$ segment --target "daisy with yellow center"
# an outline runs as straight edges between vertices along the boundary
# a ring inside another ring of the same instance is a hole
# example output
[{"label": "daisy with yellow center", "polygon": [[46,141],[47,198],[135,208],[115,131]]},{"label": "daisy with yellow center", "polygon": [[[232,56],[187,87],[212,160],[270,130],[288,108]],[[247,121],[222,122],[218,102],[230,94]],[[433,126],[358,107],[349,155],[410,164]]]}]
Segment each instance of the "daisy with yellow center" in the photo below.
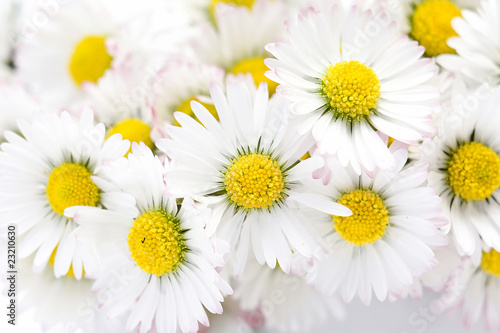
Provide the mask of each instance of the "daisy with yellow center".
[{"label": "daisy with yellow center", "polygon": [[[216,269],[224,264],[223,254],[215,249],[205,230],[205,225],[211,214],[209,210],[199,208],[191,198],[175,198],[166,194],[171,191],[165,186],[164,177],[171,171],[143,143],[132,145],[132,152],[124,162],[106,166],[103,171],[108,187],[104,193],[115,205],[107,210],[97,207],[74,207],[66,211],[80,226],[76,233],[98,249],[98,258],[104,263],[109,256],[109,246],[116,247],[116,252],[112,254],[112,271],[97,277],[98,290],[106,291],[116,283],[115,273],[127,272],[124,279],[130,279],[131,283],[127,283],[116,293],[115,297],[107,298],[104,307],[109,310],[107,316],[113,318],[128,313],[125,326],[128,332],[139,326],[147,331],[154,325],[161,332],[192,332],[197,330],[199,324],[209,326],[207,311],[220,314],[222,309],[223,294],[232,294],[232,289],[219,275]],[[165,311],[165,304],[176,311]],[[178,207],[177,200],[183,203]]]},{"label": "daisy with yellow center", "polygon": [[21,43],[16,61],[16,68],[23,83],[34,84],[37,88],[37,95],[41,100],[58,109],[80,103],[86,98],[85,90],[87,86],[98,86],[101,79],[108,72],[113,71],[112,62],[115,57],[124,58],[124,54],[112,54],[107,47],[107,40],[117,36],[116,20],[107,15],[105,10],[99,10],[99,5],[93,6],[85,2],[76,2],[68,5],[55,16],[47,21],[46,26],[33,35],[33,43]]},{"label": "daisy with yellow center", "polygon": [[[299,161],[313,145],[312,139],[295,135],[295,120],[288,115],[288,102],[276,96],[269,100],[267,86],[263,82],[255,92],[253,83],[229,81],[227,85],[227,97],[217,85],[212,87],[211,96],[220,117],[219,122],[200,103],[192,103],[193,112],[202,123],[196,122],[182,113],[177,113],[176,118],[183,127],[172,126],[168,128],[169,139],[159,139],[158,148],[166,152],[178,168],[169,172],[166,179],[173,193],[187,193],[198,201],[211,204],[214,208],[214,218],[207,228],[210,233],[215,233],[234,246],[235,260],[234,274],[238,276],[242,273],[248,258],[253,254],[258,262],[273,268],[277,265],[285,272],[290,272],[293,253],[310,258],[319,240],[315,235],[316,225],[301,212],[301,200],[314,201],[314,195],[306,189],[297,190],[298,181],[304,178],[312,178],[313,171],[322,166],[321,158],[310,158]],[[336,216],[349,216],[352,212],[340,204],[333,202],[323,203],[316,209],[326,211]]]},{"label": "daisy with yellow center", "polygon": [[436,265],[434,249],[447,245],[447,238],[438,228],[447,224],[440,214],[440,200],[433,190],[424,185],[427,178],[426,167],[423,163],[404,168],[408,156],[407,145],[394,142],[391,146],[391,151],[396,161],[397,169],[393,171],[377,170],[375,178],[369,178],[365,172],[359,177],[351,168],[344,168],[336,158],[328,158],[326,167],[334,177],[326,187],[320,180],[313,181],[319,194],[315,202],[307,203],[312,207],[321,201],[331,200],[343,205],[352,211],[352,216],[342,217],[324,214],[323,219],[330,221],[330,227],[324,236],[329,246],[327,260],[316,262],[306,280],[324,293],[331,295],[338,289],[345,301],[350,302],[357,294],[363,303],[368,304],[372,301],[372,291],[381,302],[389,295],[401,295],[405,293],[414,280]]},{"label": "daisy with yellow center", "polygon": [[[116,137],[104,142],[104,128],[102,124],[94,125],[93,112],[87,109],[82,114],[80,119],[75,119],[65,112],[60,115],[40,113],[32,123],[22,122],[19,135],[7,131],[6,136],[7,142],[1,145],[0,170],[2,175],[0,197],[9,209],[0,211],[3,221],[18,224],[20,233],[26,239],[20,244],[19,253],[21,259],[36,252],[33,263],[35,271],[40,271],[49,263],[53,265],[53,271],[56,277],[64,276],[73,270],[75,279],[81,279],[84,270],[92,273],[94,265],[93,255],[71,235],[77,226],[72,219],[64,215],[66,210],[75,206],[86,206],[95,207],[106,206],[107,198],[103,194],[97,178],[103,160],[110,162],[124,156],[130,144]],[[92,140],[88,139],[92,132]],[[19,184],[25,184],[20,188]]]},{"label": "daisy with yellow center", "polygon": [[[313,2],[313,8],[302,15],[298,21],[287,26],[287,41],[269,44],[265,48],[277,59],[266,59],[265,63],[271,70],[265,75],[279,84],[278,93],[292,102],[291,112],[303,118],[297,132],[313,136],[316,142],[320,153],[336,155],[344,166],[351,165],[359,175],[365,169],[370,175],[376,168],[389,169],[394,168],[394,160],[386,144],[377,133],[377,131],[406,144],[417,145],[419,141],[430,136],[433,130],[429,120],[434,111],[432,105],[439,92],[430,81],[436,70],[432,62],[420,57],[424,49],[411,42],[398,39],[395,25],[385,25],[377,35],[368,38],[366,43],[357,41],[359,31],[370,31],[369,23],[378,21],[372,11],[363,11],[359,6],[346,8],[338,4]],[[320,44],[317,38],[319,32],[323,36]]]},{"label": "daisy with yellow center", "polygon": [[[475,264],[479,265],[483,241],[489,247],[500,251],[500,218],[498,214],[500,207],[500,146],[497,139],[497,127],[500,123],[497,107],[500,100],[500,90],[496,88],[491,90],[491,95],[478,104],[476,109],[464,115],[461,106],[451,110],[448,118],[440,120],[447,130],[439,134],[437,142],[424,144],[422,148],[421,160],[430,163],[430,172],[429,185],[433,187],[443,200],[443,210],[450,219],[452,232],[459,254],[472,256]],[[457,87],[453,92],[453,98],[467,96],[468,92]],[[447,119],[457,119],[456,123],[449,122],[444,125]]]}]

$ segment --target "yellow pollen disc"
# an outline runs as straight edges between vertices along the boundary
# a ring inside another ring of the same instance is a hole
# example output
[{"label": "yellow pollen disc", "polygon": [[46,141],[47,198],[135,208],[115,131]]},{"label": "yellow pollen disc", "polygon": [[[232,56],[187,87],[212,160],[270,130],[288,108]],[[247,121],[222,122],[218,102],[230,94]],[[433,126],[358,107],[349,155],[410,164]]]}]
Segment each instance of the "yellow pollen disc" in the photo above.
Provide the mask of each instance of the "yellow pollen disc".
[{"label": "yellow pollen disc", "polygon": [[354,213],[348,217],[332,216],[335,230],[344,240],[357,246],[363,246],[367,244],[372,244],[383,236],[389,220],[389,214],[385,205],[379,195],[370,190],[360,190],[362,189],[345,193],[337,202],[349,208]]},{"label": "yellow pollen disc", "polygon": [[[115,134],[121,134],[123,139],[138,143],[142,142],[152,150],[156,147],[155,146],[150,136],[151,132],[151,128],[149,125],[138,119],[128,118],[114,125],[113,127],[109,129],[106,139]],[[131,150],[129,148],[129,153]]]},{"label": "yellow pollen disc", "polygon": [[349,122],[358,122],[370,114],[375,107],[380,95],[380,81],[372,69],[357,61],[343,61],[329,67],[326,74],[322,80],[322,87],[321,91],[329,105],[335,117],[340,118]]},{"label": "yellow pollen disc", "polygon": [[53,169],[49,176],[48,183],[46,189],[46,195],[50,204],[54,211],[63,216],[65,208],[75,206],[96,206],[99,202],[100,198],[99,189],[90,178],[91,174],[86,167],[78,164],[68,163],[65,163]]},{"label": "yellow pollen disc", "polygon": [[483,254],[481,264],[481,268],[486,272],[497,277],[500,277],[500,253],[493,249],[489,252],[483,252]]},{"label": "yellow pollen disc", "polygon": [[106,37],[102,36],[88,36],[79,42],[74,51],[69,64],[69,71],[74,81],[77,85],[81,85],[85,81],[96,83],[111,66],[112,57],[108,53],[106,49],[105,42]]},{"label": "yellow pollen disc", "polygon": [[411,18],[411,22],[412,28],[411,33],[411,37],[418,41],[421,45],[425,47],[425,55],[431,57],[446,53],[456,53],[455,50],[448,46],[446,43],[449,38],[458,35],[452,27],[450,22],[453,18],[461,16],[461,10],[452,1],[446,0],[424,0],[421,4],[417,5]]},{"label": "yellow pollen disc", "polygon": [[274,93],[278,85],[279,84],[267,78],[264,73],[270,69],[264,64],[264,57],[255,57],[257,58],[252,58],[241,61],[235,65],[233,67],[230,71],[230,73],[235,74],[244,74],[249,73],[252,75],[254,82],[257,86],[262,82],[267,82],[268,88],[270,95]]},{"label": "yellow pollen disc", "polygon": [[[179,111],[185,113],[199,122],[190,105],[191,101],[197,101],[201,103],[218,121],[219,119],[215,106],[212,104],[202,102],[194,96],[191,96],[193,97],[187,99],[180,104],[176,111]],[[180,126],[180,125],[175,119],[174,121],[174,125],[176,126]]]},{"label": "yellow pollen disc", "polygon": [[[54,267],[55,257],[57,249],[57,245],[56,247],[53,251],[48,261],[51,266]],[[68,277],[75,278],[74,272],[72,266],[72,264],[71,263],[69,269],[65,277]],[[82,276],[85,276],[85,271],[82,267]]]},{"label": "yellow pollen disc", "polygon": [[252,209],[256,208],[263,209],[267,209],[282,198],[285,185],[284,180],[283,173],[278,163],[269,156],[253,153],[255,154],[244,155],[234,159],[232,161],[226,172],[224,181],[225,189],[230,200],[234,202],[238,207],[246,209]]},{"label": "yellow pollen disc", "polygon": [[164,210],[146,212],[137,217],[129,231],[128,238],[128,245],[131,256],[139,268],[149,274],[153,274],[159,277],[167,273],[174,271],[184,260],[187,249],[183,235],[184,230],[181,229],[179,220]]},{"label": "yellow pollen disc", "polygon": [[473,142],[464,144],[451,153],[447,166],[447,179],[450,186],[456,195],[459,195],[464,201],[475,200],[483,200],[489,197],[500,185],[500,157],[490,148],[478,142]]}]

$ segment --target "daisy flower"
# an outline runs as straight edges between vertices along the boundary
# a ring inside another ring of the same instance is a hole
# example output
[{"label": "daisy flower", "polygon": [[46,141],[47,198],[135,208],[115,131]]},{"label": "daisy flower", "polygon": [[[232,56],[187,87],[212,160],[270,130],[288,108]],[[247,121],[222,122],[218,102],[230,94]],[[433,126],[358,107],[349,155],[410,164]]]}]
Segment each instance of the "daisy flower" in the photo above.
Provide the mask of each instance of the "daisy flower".
[{"label": "daisy flower", "polygon": [[208,318],[204,308],[213,313],[222,313],[223,293],[232,294],[232,289],[221,278],[215,268],[224,265],[222,254],[216,252],[204,228],[211,212],[206,209],[198,209],[191,198],[184,198],[181,207],[177,205],[176,198],[167,197],[164,179],[167,168],[145,145],[133,143],[132,153],[104,168],[105,178],[95,179],[113,201],[114,205],[106,210],[95,207],[75,207],[65,210],[81,227],[75,233],[82,241],[95,244],[100,259],[106,271],[97,277],[93,290],[112,288],[117,275],[125,279],[122,289],[107,299],[103,304],[110,319],[130,311],[126,324],[127,331],[134,330],[139,326],[142,333],[155,329],[159,332],[193,332],[198,330],[198,322],[208,327]]},{"label": "daisy flower", "polygon": [[[361,12],[357,7],[351,7],[347,12],[337,4],[333,4],[327,11],[318,11],[312,7],[299,16],[298,22],[290,23],[287,30],[288,42],[270,44],[265,48],[278,59],[266,59],[266,65],[272,69],[266,75],[281,85],[276,92],[291,101],[290,111],[301,118],[300,134],[312,132],[320,153],[336,154],[343,166],[351,165],[359,175],[363,169],[370,174],[375,168],[390,169],[395,167],[393,156],[377,134],[377,130],[399,141],[412,145],[429,136],[434,131],[429,121],[433,113],[433,99],[439,95],[438,90],[427,83],[437,71],[432,59],[421,59],[424,49],[404,36],[398,35],[395,22],[389,23],[383,13],[375,17],[370,11]],[[369,32],[372,25],[377,25],[377,33]]]},{"label": "daisy flower", "polygon": [[108,37],[117,33],[117,27],[109,17],[99,6],[95,6],[89,3],[75,2],[60,7],[59,13],[44,26],[38,30],[34,36],[19,45],[15,61],[20,78],[29,85],[33,92],[55,107],[63,107],[82,97],[81,87],[84,82],[90,82],[96,84],[106,71],[111,68],[113,58],[106,44]]},{"label": "daisy flower", "polygon": [[[296,193],[296,184],[300,180],[311,176],[314,169],[323,166],[320,158],[310,159],[297,163],[313,144],[305,137],[297,137],[287,110],[288,102],[278,97],[269,100],[266,83],[261,84],[256,92],[242,82],[232,81],[227,84],[227,99],[219,86],[211,86],[211,95],[220,119],[220,124],[200,103],[192,102],[191,107],[202,125],[183,113],[176,113],[175,117],[182,127],[169,126],[167,131],[171,139],[160,139],[156,145],[178,166],[167,175],[166,181],[172,192],[190,195],[196,200],[212,205],[214,211],[212,221],[208,227],[210,233],[217,231],[217,235],[231,244],[236,254],[235,275],[240,275],[244,268],[248,257],[252,252],[260,264],[267,263],[272,269],[278,263],[285,272],[290,272],[292,252],[297,252],[307,257],[311,257],[316,246],[314,222],[303,217],[298,206],[287,202],[287,198]],[[339,204],[322,202],[317,206],[333,215],[351,215],[350,211]],[[304,191],[299,195],[306,200],[313,201],[314,197]]]},{"label": "daisy flower", "polygon": [[482,0],[476,11],[466,9],[462,11],[462,17],[456,18],[452,21],[452,25],[458,36],[449,39],[447,43],[452,48],[456,50],[457,55],[442,55],[437,58],[437,62],[443,67],[459,75],[470,84],[477,87],[484,83],[488,83],[494,85],[500,83],[499,77],[500,73],[500,40],[498,36],[500,33],[500,3],[495,0]]},{"label": "daisy flower", "polygon": [[249,264],[240,279],[236,282],[234,298],[238,300],[242,311],[259,311],[263,314],[265,321],[264,327],[275,332],[306,332],[311,330],[315,325],[319,325],[332,317],[337,320],[342,320],[345,316],[345,311],[343,305],[337,297],[323,295],[313,287],[306,284],[304,277],[304,270],[301,266],[302,262],[300,257],[295,256],[292,270],[294,274],[286,274],[278,266],[274,269],[261,265],[254,261]]},{"label": "daisy flower", "polygon": [[68,207],[79,205],[97,206],[113,204],[92,179],[92,175],[99,175],[102,164],[123,156],[129,147],[129,142],[115,135],[104,143],[104,128],[102,124],[94,125],[92,111],[87,108],[79,119],[72,118],[66,111],[59,115],[47,113],[41,113],[30,123],[24,120],[18,121],[20,135],[8,131],[4,134],[7,142],[0,146],[0,219],[2,225],[17,224],[19,235],[25,235],[19,247],[19,256],[22,258],[36,252],[33,264],[36,273],[45,267],[51,255],[55,250],[54,272],[56,277],[65,275],[72,265],[76,278],[80,279],[82,275],[82,264],[87,272],[93,271],[92,249],[83,249],[71,235],[76,226],[74,221],[64,216],[64,210]]},{"label": "daisy flower", "polygon": [[256,85],[262,82],[267,82],[270,92],[274,92],[277,84],[267,78],[264,74],[268,69],[264,63],[264,59],[271,56],[264,48],[266,44],[280,40],[284,33],[284,22],[289,16],[288,9],[281,1],[257,0],[250,9],[244,6],[222,6],[225,10],[218,11],[216,17],[217,28],[207,23],[199,24],[199,38],[193,40],[192,45],[194,55],[192,57],[198,61],[223,68],[229,74],[251,74]]},{"label": "daisy flower", "polygon": [[457,83],[454,89],[452,110],[441,118],[440,134],[432,141],[426,143],[422,146],[420,160],[429,162],[429,186],[433,187],[442,199],[443,212],[449,219],[454,240],[460,254],[473,256],[475,264],[480,260],[481,242],[500,251],[500,143],[498,139],[497,128],[500,123],[500,117],[497,111],[500,100],[500,88],[489,89],[489,97],[480,102],[476,109],[467,109],[468,97],[474,97],[467,94],[464,84]]},{"label": "daisy flower", "polygon": [[85,278],[76,280],[71,268],[66,275],[56,278],[53,271],[54,256],[50,257],[49,264],[40,273],[34,274],[31,269],[34,256],[33,255],[19,261],[19,283],[22,287],[19,296],[21,312],[34,307],[34,320],[39,323],[44,331],[72,332],[78,329],[87,332],[123,332],[124,328],[123,321],[106,319],[102,311],[98,311],[98,300],[102,297],[106,297],[107,291],[95,294],[91,290],[93,280]]},{"label": "daisy flower", "polygon": [[305,280],[329,296],[339,288],[345,302],[350,302],[357,293],[364,304],[370,304],[373,292],[380,301],[385,300],[389,292],[398,295],[402,294],[407,286],[411,285],[414,279],[437,265],[433,248],[446,246],[448,238],[437,228],[444,226],[447,222],[440,214],[440,200],[431,188],[423,186],[427,178],[427,166],[424,162],[403,169],[408,157],[406,145],[395,142],[389,147],[397,164],[394,171],[376,169],[372,179],[365,173],[359,176],[351,169],[342,167],[339,161],[332,158],[328,160],[328,165],[335,178],[326,186],[315,182],[318,199],[332,201],[346,206],[354,213],[350,217],[340,217],[323,214],[324,222],[330,222],[329,227],[324,229],[326,239],[329,244],[329,253],[323,261],[316,260]]},{"label": "daisy flower", "polygon": [[456,303],[455,309],[461,313],[462,323],[467,328],[471,328],[481,316],[487,329],[497,333],[500,328],[500,254],[497,250],[492,249],[488,251],[482,251],[481,261],[479,266],[474,265],[469,258],[464,259],[464,268],[457,280],[456,285],[457,290],[462,291]]}]

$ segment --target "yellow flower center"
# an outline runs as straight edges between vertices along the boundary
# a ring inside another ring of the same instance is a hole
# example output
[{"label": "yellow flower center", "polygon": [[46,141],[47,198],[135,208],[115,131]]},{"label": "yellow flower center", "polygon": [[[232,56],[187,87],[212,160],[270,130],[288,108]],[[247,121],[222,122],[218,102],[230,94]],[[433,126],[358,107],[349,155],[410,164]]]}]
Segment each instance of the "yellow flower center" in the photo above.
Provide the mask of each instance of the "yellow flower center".
[{"label": "yellow flower center", "polygon": [[348,207],[353,213],[350,217],[333,216],[334,227],[337,232],[344,240],[357,246],[363,246],[367,244],[372,244],[383,236],[389,220],[389,214],[385,205],[379,195],[370,190],[364,190],[360,189],[343,194],[338,203]]},{"label": "yellow flower center", "polygon": [[326,74],[322,80],[322,87],[321,91],[329,105],[335,117],[342,119],[348,122],[357,122],[365,118],[373,111],[380,96],[380,81],[372,69],[357,61],[343,61],[329,67]]},{"label": "yellow flower center", "polygon": [[[217,120],[219,120],[217,112],[215,106],[212,104],[202,102],[194,96],[192,96],[184,101],[180,104],[176,111],[179,111],[184,113],[190,116],[199,122],[199,120],[194,113],[190,105],[191,101],[197,101],[201,103]],[[176,126],[180,126],[180,124],[175,119],[174,124]]]},{"label": "yellow flower center", "polygon": [[500,157],[490,148],[478,142],[472,142],[461,146],[452,152],[448,161],[447,170],[447,178],[450,186],[453,190],[455,194],[460,196],[464,201],[475,200],[483,200],[489,197],[500,185]]},{"label": "yellow flower center", "polygon": [[500,277],[500,253],[493,249],[489,252],[483,252],[483,254],[481,264],[481,268],[486,272],[494,276],[499,277]]},{"label": "yellow flower center", "polygon": [[285,186],[283,172],[278,164],[278,162],[267,155],[252,153],[254,154],[244,155],[237,158],[233,159],[226,171],[224,181],[225,189],[230,200],[234,202],[238,207],[246,209],[268,209],[275,203],[283,198],[283,193]]},{"label": "yellow flower center", "polygon": [[69,71],[74,81],[77,85],[81,85],[83,82],[87,81],[95,83],[102,77],[106,70],[110,68],[111,64],[112,58],[108,53],[106,49],[105,42],[106,37],[102,36],[88,36],[79,42],[74,51],[69,64]]},{"label": "yellow flower center", "polygon": [[46,195],[50,204],[54,211],[60,215],[64,215],[64,210],[69,207],[76,206],[97,206],[100,199],[99,189],[90,178],[91,174],[84,166],[72,163],[65,163],[53,169],[49,176],[48,183],[46,189]]},{"label": "yellow flower center", "polygon": [[[52,268],[53,266],[54,268],[55,254],[56,256],[57,247],[56,245],[56,247],[53,251],[48,261]],[[65,277],[75,278],[74,272],[72,266],[72,264],[71,263],[68,271]],[[82,276],[85,276],[85,271],[82,267]]]},{"label": "yellow flower center", "polygon": [[249,73],[252,75],[254,82],[257,86],[262,82],[266,82],[267,83],[270,95],[274,93],[278,85],[279,84],[267,78],[264,73],[270,69],[264,64],[264,57],[256,57],[254,58],[246,59],[239,62],[230,70],[230,73],[235,74],[244,74]]},{"label": "yellow flower center", "polygon": [[183,235],[184,231],[181,229],[180,222],[177,218],[166,211],[161,209],[155,211],[153,210],[143,213],[135,219],[128,235],[128,245],[131,256],[139,268],[149,274],[153,274],[159,277],[177,269],[180,264],[185,260],[185,256],[187,249]]},{"label": "yellow flower center", "polygon": [[425,55],[431,57],[446,53],[456,53],[455,50],[448,46],[446,43],[449,38],[458,35],[452,27],[450,22],[453,18],[461,16],[461,10],[452,1],[446,0],[424,0],[421,4],[417,5],[411,18],[411,22],[412,28],[411,33],[411,37],[418,41],[421,45],[425,47]]},{"label": "yellow flower center", "polygon": [[[116,124],[111,128],[109,130],[106,139],[113,135],[118,133],[122,135],[122,138],[130,141],[138,143],[142,142],[152,150],[156,147],[150,136],[151,132],[151,127],[139,119],[129,118]],[[130,148],[128,152],[132,151]]]}]

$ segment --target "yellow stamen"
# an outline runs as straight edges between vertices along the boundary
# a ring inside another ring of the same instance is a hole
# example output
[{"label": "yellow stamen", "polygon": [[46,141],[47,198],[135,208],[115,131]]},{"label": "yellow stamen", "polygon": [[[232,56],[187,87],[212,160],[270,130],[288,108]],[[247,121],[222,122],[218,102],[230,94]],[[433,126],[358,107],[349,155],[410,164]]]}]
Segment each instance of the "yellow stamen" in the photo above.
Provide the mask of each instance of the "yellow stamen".
[{"label": "yellow stamen", "polygon": [[447,45],[447,39],[458,35],[451,25],[451,19],[461,16],[461,10],[452,1],[446,0],[424,0],[421,4],[417,5],[411,18],[411,22],[412,28],[411,33],[411,37],[418,41],[421,45],[425,47],[425,55],[431,57],[446,53],[456,53],[456,51]]},{"label": "yellow stamen", "polygon": [[50,204],[54,211],[60,215],[64,215],[64,210],[69,207],[76,206],[97,206],[100,199],[99,188],[93,182],[90,177],[92,174],[82,165],[70,163],[65,163],[53,169],[49,177],[46,189],[46,195]]},{"label": "yellow stamen", "polygon": [[267,155],[258,154],[254,154],[244,155],[234,159],[232,161],[226,172],[224,181],[225,189],[230,200],[235,203],[238,207],[246,209],[267,209],[284,197],[283,193],[285,185],[283,173],[276,160]]},{"label": "yellow stamen", "polygon": [[357,246],[363,246],[367,244],[372,244],[383,236],[389,220],[389,214],[383,201],[379,195],[370,190],[364,190],[361,189],[345,193],[337,202],[349,208],[353,214],[347,217],[336,216],[332,216],[335,230],[344,240]]},{"label": "yellow stamen", "polygon": [[322,92],[332,111],[335,117],[342,119],[348,122],[357,122],[363,119],[373,111],[380,96],[380,83],[378,78],[372,69],[357,61],[343,61],[329,67],[326,74],[322,80]]},{"label": "yellow stamen", "polygon": [[187,249],[183,235],[184,231],[181,228],[179,220],[164,210],[151,210],[138,216],[133,223],[128,235],[128,245],[131,256],[139,268],[140,268],[148,274],[153,274],[159,277],[165,274],[175,271],[184,260]]},{"label": "yellow stamen", "polygon": [[451,153],[447,165],[447,180],[454,193],[466,201],[473,200],[483,200],[489,197],[500,185],[500,157],[490,148],[478,142],[470,142],[472,143],[464,144]]},{"label": "yellow stamen", "polygon": [[104,74],[106,70],[110,68],[111,64],[112,58],[108,53],[106,49],[105,42],[106,37],[102,36],[88,36],[79,42],[74,51],[69,64],[69,71],[75,83],[79,85],[86,81],[96,83]]}]

